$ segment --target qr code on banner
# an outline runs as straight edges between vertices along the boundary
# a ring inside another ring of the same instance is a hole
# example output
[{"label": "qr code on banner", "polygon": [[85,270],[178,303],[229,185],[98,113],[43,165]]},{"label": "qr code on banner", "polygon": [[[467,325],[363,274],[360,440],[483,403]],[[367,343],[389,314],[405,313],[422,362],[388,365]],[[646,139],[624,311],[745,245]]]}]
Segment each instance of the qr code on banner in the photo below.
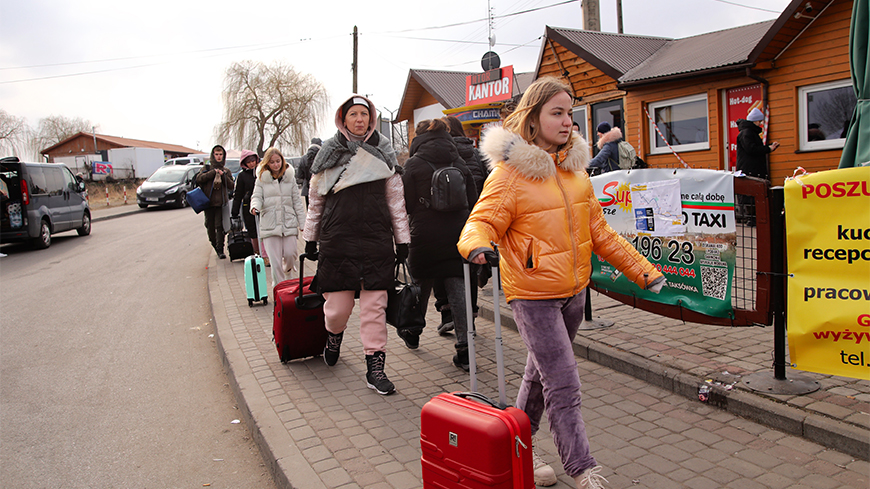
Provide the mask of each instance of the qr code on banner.
[{"label": "qr code on banner", "polygon": [[728,283],[728,268],[712,267],[707,267],[701,266],[701,273],[703,296],[712,297],[721,300],[725,300]]}]

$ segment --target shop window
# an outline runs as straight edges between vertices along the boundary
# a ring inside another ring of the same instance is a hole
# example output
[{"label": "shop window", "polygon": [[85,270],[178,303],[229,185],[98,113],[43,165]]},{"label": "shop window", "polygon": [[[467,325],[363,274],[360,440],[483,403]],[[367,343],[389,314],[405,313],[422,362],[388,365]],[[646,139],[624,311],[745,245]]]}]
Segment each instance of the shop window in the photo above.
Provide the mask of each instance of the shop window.
[{"label": "shop window", "polygon": [[799,110],[800,150],[805,151],[835,149],[843,148],[849,123],[857,102],[850,79],[835,82],[813,85],[799,88]]},{"label": "shop window", "polygon": [[708,107],[706,94],[662,101],[649,104],[650,115],[655,119],[655,126],[650,123],[650,140],[655,142],[650,150],[652,154],[670,153],[669,145],[676,151],[688,151],[709,149],[709,138]]}]

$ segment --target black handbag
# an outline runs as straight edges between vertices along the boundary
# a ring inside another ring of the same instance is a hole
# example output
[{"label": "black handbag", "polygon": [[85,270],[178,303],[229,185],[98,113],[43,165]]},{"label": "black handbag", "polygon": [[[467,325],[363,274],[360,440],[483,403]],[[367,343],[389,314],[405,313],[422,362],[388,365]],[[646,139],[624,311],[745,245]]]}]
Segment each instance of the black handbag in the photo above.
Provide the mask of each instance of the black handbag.
[{"label": "black handbag", "polygon": [[[386,310],[386,322],[401,330],[414,330],[421,331],[425,326],[425,320],[424,305],[421,300],[421,287],[414,280],[408,271],[406,261],[396,265],[395,272],[394,286],[388,290],[388,304]],[[405,281],[400,280],[400,268],[403,272]]]}]

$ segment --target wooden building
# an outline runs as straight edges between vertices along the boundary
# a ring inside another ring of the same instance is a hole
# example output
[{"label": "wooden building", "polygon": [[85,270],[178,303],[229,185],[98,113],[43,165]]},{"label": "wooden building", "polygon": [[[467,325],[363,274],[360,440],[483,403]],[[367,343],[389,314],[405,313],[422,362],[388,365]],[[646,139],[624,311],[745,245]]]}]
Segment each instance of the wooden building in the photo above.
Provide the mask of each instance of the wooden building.
[{"label": "wooden building", "polygon": [[744,118],[752,107],[760,108],[770,117],[766,124],[767,142],[777,141],[782,145],[770,155],[771,183],[778,186],[799,167],[814,171],[837,168],[845,139],[844,129],[856,103],[851,85],[848,48],[852,0],[793,0],[775,20],[679,39],[660,38],[547,27],[534,77],[549,76],[562,77],[572,84],[575,100],[575,118],[595,142],[596,125],[603,120],[622,129],[626,139],[651,166],[668,167],[686,165],[694,168],[733,169],[737,119]]},{"label": "wooden building", "polygon": [[[406,85],[396,118],[393,122],[408,121],[408,141],[413,140],[416,123],[422,120],[444,117],[444,111],[463,107],[466,103],[465,91],[466,87],[466,78],[477,73],[410,69]],[[533,73],[515,73],[513,92],[515,96],[520,95],[533,80]],[[476,127],[466,127],[467,135],[476,139]]]},{"label": "wooden building", "polygon": [[48,158],[48,162],[55,162],[54,157],[64,157],[103,154],[110,149],[134,147],[139,148],[155,148],[163,150],[165,159],[175,158],[198,152],[197,150],[177,145],[97,134],[80,132],[54,145],[42,150],[41,154]]}]

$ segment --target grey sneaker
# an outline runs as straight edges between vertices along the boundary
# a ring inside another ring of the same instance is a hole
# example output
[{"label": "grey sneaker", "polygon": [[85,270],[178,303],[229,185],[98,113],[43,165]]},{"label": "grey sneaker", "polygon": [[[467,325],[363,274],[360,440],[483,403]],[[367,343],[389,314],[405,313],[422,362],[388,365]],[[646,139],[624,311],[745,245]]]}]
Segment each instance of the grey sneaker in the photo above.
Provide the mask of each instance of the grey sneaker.
[{"label": "grey sneaker", "polygon": [[534,436],[532,439],[532,451],[533,463],[534,481],[537,486],[553,486],[558,482],[554,471],[543,459],[539,454],[537,448],[537,440]]}]

